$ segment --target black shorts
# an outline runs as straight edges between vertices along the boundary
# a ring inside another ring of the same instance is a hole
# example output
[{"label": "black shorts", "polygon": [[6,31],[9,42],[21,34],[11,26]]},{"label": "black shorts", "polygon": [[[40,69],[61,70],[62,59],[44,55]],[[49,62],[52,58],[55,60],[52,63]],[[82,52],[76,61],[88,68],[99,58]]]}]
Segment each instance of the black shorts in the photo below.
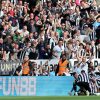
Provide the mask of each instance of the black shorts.
[{"label": "black shorts", "polygon": [[81,88],[81,89],[85,88],[84,89],[89,91],[90,93],[91,91],[91,90],[88,82],[78,82],[75,84]]}]

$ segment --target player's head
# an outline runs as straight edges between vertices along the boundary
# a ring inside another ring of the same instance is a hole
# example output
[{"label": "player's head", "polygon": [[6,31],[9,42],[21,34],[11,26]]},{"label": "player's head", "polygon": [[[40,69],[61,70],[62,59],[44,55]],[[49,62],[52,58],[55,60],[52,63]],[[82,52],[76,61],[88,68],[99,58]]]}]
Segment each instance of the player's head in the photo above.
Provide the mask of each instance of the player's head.
[{"label": "player's head", "polygon": [[75,71],[73,74],[74,78],[78,78],[78,75]]}]

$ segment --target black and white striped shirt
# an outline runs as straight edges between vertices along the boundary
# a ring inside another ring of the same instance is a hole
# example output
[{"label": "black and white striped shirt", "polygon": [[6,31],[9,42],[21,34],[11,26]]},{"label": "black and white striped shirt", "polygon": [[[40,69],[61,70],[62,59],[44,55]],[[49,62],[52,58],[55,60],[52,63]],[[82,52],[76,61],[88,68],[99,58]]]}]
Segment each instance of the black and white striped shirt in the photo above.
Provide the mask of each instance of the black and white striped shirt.
[{"label": "black and white striped shirt", "polygon": [[22,62],[23,60],[24,59],[25,55],[29,55],[30,51],[31,53],[31,48],[28,48],[26,47],[21,51],[20,56],[19,58]]},{"label": "black and white striped shirt", "polygon": [[88,75],[84,72],[84,74],[82,71],[82,73],[78,75],[77,83],[78,82],[85,82],[89,83],[89,79]]},{"label": "black and white striped shirt", "polygon": [[83,48],[81,51],[81,56],[85,56],[86,54],[85,50]]},{"label": "black and white striped shirt", "polygon": [[93,32],[90,34],[89,35],[90,42],[91,41],[96,39],[96,33],[95,32]]},{"label": "black and white striped shirt", "polygon": [[98,46],[93,46],[95,47],[91,47],[91,55],[95,57],[93,58],[100,58],[100,49],[99,51]]},{"label": "black and white striped shirt", "polygon": [[78,57],[79,56],[85,56],[86,55],[86,51],[84,49],[81,49],[77,50]]}]

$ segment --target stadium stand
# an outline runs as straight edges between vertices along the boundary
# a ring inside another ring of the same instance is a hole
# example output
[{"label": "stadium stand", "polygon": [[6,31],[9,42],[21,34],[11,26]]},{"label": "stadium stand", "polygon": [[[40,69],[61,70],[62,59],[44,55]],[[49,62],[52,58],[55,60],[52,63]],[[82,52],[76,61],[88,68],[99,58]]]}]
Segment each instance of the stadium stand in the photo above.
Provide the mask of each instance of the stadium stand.
[{"label": "stadium stand", "polygon": [[89,93],[92,94],[100,92],[100,5],[95,1],[97,0],[1,0],[0,17],[0,75],[3,76],[71,76],[71,75],[76,72],[79,76],[80,75],[82,70],[86,71],[85,72],[89,77],[90,84],[91,90],[93,92]]}]

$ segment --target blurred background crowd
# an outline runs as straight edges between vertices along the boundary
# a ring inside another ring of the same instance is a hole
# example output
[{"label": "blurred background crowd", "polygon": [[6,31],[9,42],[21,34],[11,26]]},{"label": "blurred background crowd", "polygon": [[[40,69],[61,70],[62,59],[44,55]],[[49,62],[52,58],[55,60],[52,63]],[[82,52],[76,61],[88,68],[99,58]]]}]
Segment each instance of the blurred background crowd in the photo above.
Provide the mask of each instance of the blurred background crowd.
[{"label": "blurred background crowd", "polygon": [[42,1],[36,0],[2,0],[0,12],[0,60],[19,60],[17,59],[23,60],[23,59],[25,55],[29,55],[29,58],[34,60],[39,59],[59,59],[61,55],[64,51],[67,55],[67,59],[75,59],[78,57],[83,57],[90,58],[88,57],[92,56],[95,58],[100,58],[100,35],[99,37],[100,31],[100,9],[95,0],[68,0],[70,1],[64,0],[40,0]]},{"label": "blurred background crowd", "polygon": [[[22,66],[18,67],[17,71],[18,72],[14,74],[20,75],[20,69],[24,70],[26,71],[22,71],[23,75],[37,75],[35,76],[44,75],[50,75],[50,71],[52,75],[70,75],[70,71],[69,60],[72,59],[77,59],[78,63],[73,66],[73,71],[71,72],[76,72],[80,74],[81,71],[85,69],[86,73],[93,72],[99,72],[100,74],[100,66],[98,66],[95,69],[93,64],[92,59],[99,59],[100,57],[100,7],[99,3],[96,2],[96,0],[1,0],[0,17],[0,60],[5,61],[13,61],[18,60],[23,61],[23,62]],[[38,68],[34,68],[35,64],[34,62],[30,64],[25,62],[32,60],[42,60],[40,59],[44,60],[46,59],[51,60],[55,60],[55,59],[59,60],[57,68],[50,69],[49,68],[49,67],[45,69],[41,69],[41,64]],[[34,66],[32,67],[30,69],[30,66]],[[49,71],[45,70],[49,69]]]},{"label": "blurred background crowd", "polygon": [[[95,69],[92,59],[99,59],[100,57],[100,7],[99,3],[100,1],[92,0],[0,0],[1,4],[0,11],[0,60],[4,62],[9,61],[21,61],[23,62],[21,66],[17,66],[19,67],[14,71],[14,75],[21,76],[19,75],[28,76],[26,75],[33,76],[70,76],[72,71],[73,72],[77,72],[79,75],[83,69],[87,75],[88,73],[91,77],[90,78],[95,84],[97,78],[100,78],[100,65],[98,65]],[[57,67],[49,68],[51,67],[47,65],[50,60],[60,60],[58,61],[58,65]],[[35,62],[30,62],[30,60],[49,60],[43,65],[40,64],[38,67]],[[74,67],[70,69],[70,64],[69,60],[71,59],[76,59],[77,63],[72,66]],[[46,68],[42,67],[46,65]]]}]

